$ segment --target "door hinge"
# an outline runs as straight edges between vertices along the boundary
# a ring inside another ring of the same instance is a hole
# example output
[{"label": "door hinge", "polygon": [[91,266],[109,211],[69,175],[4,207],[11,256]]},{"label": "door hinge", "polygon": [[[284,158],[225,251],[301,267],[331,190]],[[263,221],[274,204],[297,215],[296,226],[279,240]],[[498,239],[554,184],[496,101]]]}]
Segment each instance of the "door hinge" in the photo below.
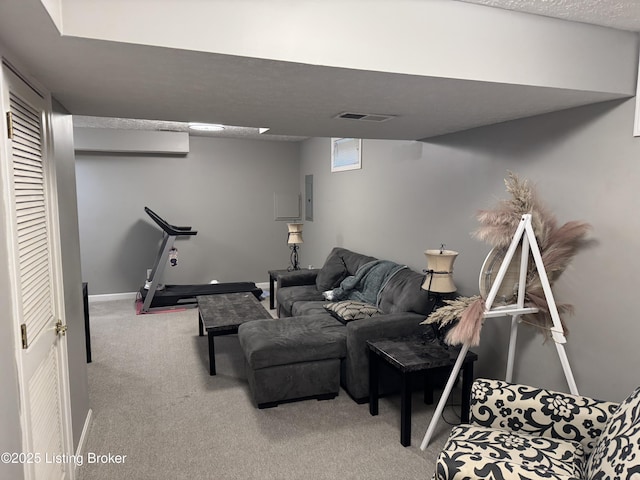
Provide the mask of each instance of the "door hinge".
[{"label": "door hinge", "polygon": [[9,112],[6,112],[7,126],[7,131],[8,139],[13,139],[13,116],[11,111],[7,111]]},{"label": "door hinge", "polygon": [[55,328],[56,330],[56,334],[64,336],[66,333],[68,327],[66,326],[68,325],[63,325],[61,320],[58,320],[56,323]]},{"label": "door hinge", "polygon": [[23,323],[23,324],[20,325],[21,329],[21,336],[22,346],[23,350],[28,348],[27,335],[27,325]]}]

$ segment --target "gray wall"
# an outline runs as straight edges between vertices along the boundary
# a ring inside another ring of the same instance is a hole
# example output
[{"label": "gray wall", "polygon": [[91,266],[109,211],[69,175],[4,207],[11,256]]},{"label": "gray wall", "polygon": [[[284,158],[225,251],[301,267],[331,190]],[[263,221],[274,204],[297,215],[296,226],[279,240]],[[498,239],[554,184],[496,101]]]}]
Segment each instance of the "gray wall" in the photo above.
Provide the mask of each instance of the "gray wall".
[{"label": "gray wall", "polygon": [[[632,308],[637,286],[634,273],[640,270],[640,257],[636,253],[640,228],[638,185],[640,181],[640,142],[632,136],[634,100],[599,104],[449,135],[423,143],[415,142],[364,140],[362,170],[329,173],[329,139],[311,139],[303,144],[299,184],[304,187],[304,175],[314,174],[314,222],[305,222],[305,238],[300,263],[321,265],[334,245],[407,264],[420,272],[427,265],[422,251],[444,244],[460,253],[455,264],[454,279],[462,295],[478,294],[478,276],[489,246],[470,237],[477,226],[476,210],[493,206],[498,198],[506,198],[503,181],[509,169],[536,183],[540,196],[561,222],[584,219],[593,225],[592,245],[578,255],[553,289],[558,302],[573,303],[576,313],[566,318],[570,333],[566,349],[580,393],[612,400],[623,400],[640,382],[640,376],[633,367],[638,366],[637,343],[640,327]],[[568,391],[553,342],[543,343],[543,338],[521,325],[514,381]],[[486,321],[483,331],[476,374],[503,378],[508,340],[508,319]]]},{"label": "gray wall", "polygon": [[73,129],[72,118],[59,103],[54,101],[52,117],[53,143],[58,191],[59,226],[60,230],[62,271],[63,277],[65,317],[68,328],[67,337],[67,347],[74,450],[77,448],[89,410],[89,399],[86,354],[85,332],[80,255],[75,169],[75,160],[73,146]]},{"label": "gray wall", "polygon": [[163,282],[169,284],[207,283],[214,279],[221,282],[244,281],[267,282],[267,269],[286,267],[289,260],[289,251],[286,242],[287,223],[274,220],[274,193],[299,193],[299,143],[200,137],[190,137],[190,153],[186,156],[162,156],[114,154],[76,154],[77,185],[83,279],[88,282],[91,295],[137,291],[144,281],[146,269],[152,267],[162,235],[161,231],[144,212],[143,207],[148,206],[173,225],[192,225],[198,232],[197,236],[176,241],[178,252],[178,267],[166,267]]}]

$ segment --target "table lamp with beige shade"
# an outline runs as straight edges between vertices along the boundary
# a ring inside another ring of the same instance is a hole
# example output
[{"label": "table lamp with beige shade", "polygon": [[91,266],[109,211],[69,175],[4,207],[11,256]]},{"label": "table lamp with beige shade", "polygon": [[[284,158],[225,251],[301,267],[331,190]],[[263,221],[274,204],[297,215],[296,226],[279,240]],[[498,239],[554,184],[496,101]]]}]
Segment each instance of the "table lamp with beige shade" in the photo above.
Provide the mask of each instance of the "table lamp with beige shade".
[{"label": "table lamp with beige shade", "polygon": [[425,271],[425,279],[421,288],[430,292],[439,293],[454,293],[457,289],[453,281],[453,265],[458,254],[456,251],[445,249],[444,243],[440,249],[429,249],[424,252],[427,259],[427,268]]},{"label": "table lamp with beige shade", "polygon": [[291,264],[288,268],[289,271],[296,270],[300,270],[298,258],[298,253],[299,245],[303,243],[303,239],[302,235],[303,225],[302,223],[288,223],[288,233],[287,242],[290,246],[291,250],[291,257],[290,255]]},{"label": "table lamp with beige shade", "polygon": [[[459,252],[445,249],[445,245],[442,244],[440,249],[428,249],[424,253],[427,259],[427,269],[423,270],[425,277],[421,288],[429,293],[429,297],[430,313],[445,305],[445,300],[453,300],[456,296],[457,288],[453,281],[453,265]],[[426,330],[422,336],[425,341],[430,341],[443,340],[447,330],[443,329],[441,330],[435,325],[432,324],[427,326]]]}]

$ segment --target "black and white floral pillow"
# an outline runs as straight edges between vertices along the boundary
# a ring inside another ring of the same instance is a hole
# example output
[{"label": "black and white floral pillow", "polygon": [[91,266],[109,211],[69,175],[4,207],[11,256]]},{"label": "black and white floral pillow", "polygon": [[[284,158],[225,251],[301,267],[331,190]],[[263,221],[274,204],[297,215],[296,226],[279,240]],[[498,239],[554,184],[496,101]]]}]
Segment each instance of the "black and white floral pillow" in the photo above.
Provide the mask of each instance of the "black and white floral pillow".
[{"label": "black and white floral pillow", "polygon": [[594,451],[588,461],[586,471],[586,478],[590,480],[623,480],[640,478],[640,387],[638,387],[631,396],[626,399],[620,406],[609,422],[604,432],[599,438]]}]

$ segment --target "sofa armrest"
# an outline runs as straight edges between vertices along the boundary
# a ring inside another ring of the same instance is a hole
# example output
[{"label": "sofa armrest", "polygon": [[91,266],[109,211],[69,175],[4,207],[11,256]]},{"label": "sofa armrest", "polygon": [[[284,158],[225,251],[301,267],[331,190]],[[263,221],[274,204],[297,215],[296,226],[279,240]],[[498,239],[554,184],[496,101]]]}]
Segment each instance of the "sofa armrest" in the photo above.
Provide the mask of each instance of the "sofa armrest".
[{"label": "sofa armrest", "polygon": [[471,423],[485,427],[521,432],[536,436],[577,441],[582,444],[587,455],[592,451],[598,438],[603,431],[609,419],[618,407],[617,403],[597,400],[586,397],[494,380],[478,379],[473,384],[471,398]]},{"label": "sofa armrest", "polygon": [[418,334],[424,332],[424,325],[419,325],[424,319],[424,315],[411,312],[402,312],[398,313],[387,314],[350,322],[346,325],[347,333],[347,352],[343,367],[343,385],[352,397],[358,401],[367,400],[369,393],[368,370],[369,366],[367,341],[383,338],[391,338]]},{"label": "sofa armrest", "polygon": [[294,270],[284,273],[279,274],[277,277],[277,284],[278,288],[290,286],[312,285],[315,284],[317,275],[320,269],[302,269],[300,270]]}]

